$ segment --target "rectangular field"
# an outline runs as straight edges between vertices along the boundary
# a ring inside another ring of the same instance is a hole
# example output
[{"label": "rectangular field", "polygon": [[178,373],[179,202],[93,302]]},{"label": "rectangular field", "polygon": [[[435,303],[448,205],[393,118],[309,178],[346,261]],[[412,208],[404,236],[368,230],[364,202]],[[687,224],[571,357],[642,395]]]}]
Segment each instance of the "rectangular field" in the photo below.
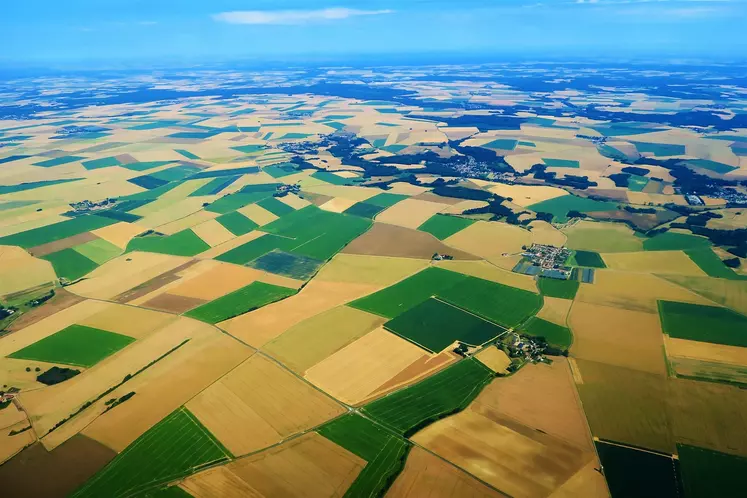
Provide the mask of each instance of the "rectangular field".
[{"label": "rectangular field", "polygon": [[355,497],[362,496],[383,496],[387,490],[404,467],[406,458],[410,448],[410,442],[395,436],[369,420],[357,414],[348,414],[333,421],[320,428],[318,433],[342,447],[366,460],[367,464],[348,490],[345,496]]},{"label": "rectangular field", "polygon": [[540,292],[543,296],[568,299],[574,299],[580,285],[578,281],[568,280],[563,280],[543,277],[538,280],[538,285]]},{"label": "rectangular field", "polygon": [[408,437],[422,428],[439,419],[462,410],[468,405],[493,378],[493,372],[475,359],[466,359],[414,385],[398,391],[367,405],[362,409],[364,413],[393,430]]},{"label": "rectangular field", "polygon": [[98,264],[72,248],[68,248],[40,257],[52,263],[56,276],[73,281],[89,273],[97,268]]},{"label": "rectangular field", "polygon": [[180,408],[147,431],[72,495],[73,498],[111,496],[128,496],[195,472],[202,466],[227,460],[232,456],[199,422],[186,408]]},{"label": "rectangular field", "polygon": [[599,253],[592,251],[577,250],[574,255],[576,263],[580,266],[586,267],[597,268],[606,268],[605,264]]},{"label": "rectangular field", "polygon": [[387,329],[420,346],[437,354],[457,340],[475,346],[480,345],[504,333],[505,329],[435,298],[430,298],[393,319],[384,325]]},{"label": "rectangular field", "polygon": [[255,281],[245,287],[189,311],[184,315],[212,324],[217,323],[242,314],[295,294],[297,290],[257,281]]},{"label": "rectangular field", "polygon": [[730,496],[739,496],[744,494],[744,486],[743,477],[747,471],[747,459],[743,456],[732,455],[711,450],[682,444],[678,444],[677,447],[685,494],[689,498],[705,498],[717,496],[723,497]]},{"label": "rectangular field", "polygon": [[[646,496],[661,498],[679,498],[682,494],[678,461],[670,456],[611,443],[599,441],[596,446],[612,496],[631,497],[635,496],[639,497]],[[631,479],[631,475],[636,475],[635,479]]]},{"label": "rectangular field", "polygon": [[443,240],[473,224],[475,220],[453,216],[436,214],[418,227],[418,230],[430,233],[440,240]]},{"label": "rectangular field", "polygon": [[187,229],[168,236],[148,235],[148,236],[132,238],[127,247],[127,252],[138,251],[164,254],[168,254],[176,256],[193,256],[210,249],[210,246],[196,235],[191,229]]},{"label": "rectangular field", "polygon": [[135,338],[95,328],[75,324],[67,327],[43,339],[9,355],[10,358],[32,360],[86,367],[90,367],[135,341]]},{"label": "rectangular field", "polygon": [[726,308],[685,303],[659,300],[658,305],[661,318],[663,331],[671,337],[735,346],[747,347],[747,317]]},{"label": "rectangular field", "polygon": [[117,220],[93,215],[86,215],[69,220],[60,222],[7,236],[0,238],[0,245],[13,245],[28,248],[60,240],[85,232],[101,228],[118,222]]},{"label": "rectangular field", "polygon": [[522,331],[532,336],[544,338],[549,344],[563,349],[568,349],[573,341],[573,337],[570,330],[566,327],[535,317],[524,326]]}]

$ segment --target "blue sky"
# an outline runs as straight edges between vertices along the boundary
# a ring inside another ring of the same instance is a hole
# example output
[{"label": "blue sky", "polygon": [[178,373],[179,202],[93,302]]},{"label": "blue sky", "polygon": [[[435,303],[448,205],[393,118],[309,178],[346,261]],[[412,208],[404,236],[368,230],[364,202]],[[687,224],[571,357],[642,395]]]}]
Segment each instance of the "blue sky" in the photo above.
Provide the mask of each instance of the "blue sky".
[{"label": "blue sky", "polygon": [[59,63],[79,61],[153,61],[163,59],[201,61],[241,59],[298,60],[370,56],[374,54],[467,54],[490,57],[513,56],[535,58],[579,57],[706,57],[747,59],[747,0],[366,0],[25,0],[4,2],[0,16],[0,60],[9,63]]}]

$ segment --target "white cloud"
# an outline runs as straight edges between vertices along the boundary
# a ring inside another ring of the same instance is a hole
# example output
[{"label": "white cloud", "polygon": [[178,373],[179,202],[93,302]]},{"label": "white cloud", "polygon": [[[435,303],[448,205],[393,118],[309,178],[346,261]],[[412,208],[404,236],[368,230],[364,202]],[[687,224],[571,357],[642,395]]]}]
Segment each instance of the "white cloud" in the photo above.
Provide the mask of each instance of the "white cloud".
[{"label": "white cloud", "polygon": [[303,24],[315,22],[346,19],[352,17],[391,14],[393,10],[364,10],[344,8],[328,8],[316,10],[287,10],[265,11],[254,10],[248,11],[235,11],[218,13],[212,16],[215,21],[233,24],[243,24],[258,25],[265,24],[286,25]]}]

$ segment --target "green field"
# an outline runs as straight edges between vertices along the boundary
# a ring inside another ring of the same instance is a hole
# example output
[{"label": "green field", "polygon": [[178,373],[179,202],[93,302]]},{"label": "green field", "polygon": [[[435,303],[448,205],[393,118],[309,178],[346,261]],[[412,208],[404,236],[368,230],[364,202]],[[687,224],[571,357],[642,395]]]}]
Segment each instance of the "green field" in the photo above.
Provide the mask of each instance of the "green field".
[{"label": "green field", "polygon": [[538,294],[475,277],[469,276],[447,288],[436,291],[435,295],[441,299],[504,327],[515,327],[538,311],[542,304],[541,298]]},{"label": "green field", "polygon": [[135,339],[127,336],[90,327],[74,324],[9,355],[9,358],[23,359],[85,367],[90,367],[135,341]]},{"label": "green field", "polygon": [[271,273],[277,274],[300,280],[306,280],[312,277],[323,263],[323,261],[301,255],[294,254],[278,250],[274,250],[259,257],[248,263],[248,266]]},{"label": "green field", "polygon": [[430,298],[396,317],[385,324],[387,329],[420,346],[432,352],[437,353],[443,350],[457,340],[475,346],[480,345],[492,339],[505,332],[503,328],[435,298]]},{"label": "green field", "polygon": [[646,186],[649,182],[649,179],[645,177],[636,175],[630,175],[628,178],[628,190],[636,192],[641,192]]},{"label": "green field", "polygon": [[725,174],[737,169],[737,167],[727,164],[715,161],[704,159],[688,159],[683,162],[686,164],[693,167],[705,169],[721,174]]},{"label": "green field", "polygon": [[544,338],[550,345],[566,350],[571,346],[573,340],[571,331],[567,328],[545,320],[535,317],[522,328],[522,332],[532,336]]},{"label": "green field", "polygon": [[381,193],[364,201],[356,203],[345,211],[345,214],[355,215],[371,219],[379,213],[388,207],[390,207],[407,198],[407,196],[398,194]]},{"label": "green field", "polygon": [[240,175],[235,175],[233,176],[217,177],[211,180],[207,183],[201,186],[191,193],[190,197],[206,196],[211,195],[217,195],[222,191],[240,178]]},{"label": "green field", "polygon": [[436,214],[418,227],[418,230],[429,233],[433,235],[441,241],[473,224],[475,220],[453,216]]},{"label": "green field", "polygon": [[603,253],[634,252],[642,250],[643,244],[642,240],[619,225],[596,223],[594,227],[587,227],[575,226],[563,231],[568,237],[566,244],[569,249],[591,251]]},{"label": "green field", "polygon": [[386,207],[390,207],[409,197],[401,194],[381,193],[370,198],[365,201],[367,203],[386,208]]},{"label": "green field", "polygon": [[316,171],[310,176],[313,178],[335,185],[350,185],[353,183],[351,178],[344,178],[333,173],[328,172],[324,171]]},{"label": "green field", "polygon": [[459,362],[435,374],[416,384],[390,394],[361,408],[365,414],[395,431],[408,437],[439,419],[462,410],[471,402],[494,377],[493,372],[476,360],[471,358]]},{"label": "green field", "polygon": [[294,174],[299,172],[295,165],[291,163],[282,163],[263,167],[261,170],[267,173],[274,178],[280,178]]},{"label": "green field", "polygon": [[207,465],[231,459],[231,453],[214,438],[186,408],[180,408],[150,429],[114,458],[111,462],[71,495],[72,498],[134,496],[146,490],[196,472],[201,468]]},{"label": "green field", "polygon": [[239,212],[234,211],[221,215],[215,219],[219,223],[232,233],[237,236],[243,235],[250,232],[259,226],[257,224]]},{"label": "green field", "polygon": [[85,157],[77,156],[62,156],[60,157],[54,158],[35,163],[32,165],[42,167],[53,167],[62,165],[78,161],[85,159]]},{"label": "green field", "polygon": [[496,139],[482,145],[482,147],[487,148],[506,150],[513,150],[516,148],[518,141],[511,139]]},{"label": "green field", "polygon": [[436,294],[440,290],[448,288],[467,278],[466,275],[432,267],[424,270],[394,285],[352,302],[350,306],[389,318],[393,318]]},{"label": "green field", "polygon": [[13,245],[28,248],[60,240],[85,232],[93,230],[117,223],[117,220],[93,215],[86,215],[57,223],[0,238],[0,245]]},{"label": "green field", "polygon": [[635,449],[599,441],[596,446],[612,497],[625,497],[678,498],[682,496],[678,462],[670,456]]},{"label": "green field", "polygon": [[706,248],[711,246],[710,241],[706,238],[694,235],[671,232],[664,232],[644,241],[643,246],[644,250],[650,251],[688,250],[693,249]]},{"label": "green field", "polygon": [[263,192],[259,192],[239,193],[228,194],[213,202],[204,209],[207,211],[214,212],[220,214],[225,214],[262,200],[272,196],[272,192]]},{"label": "green field", "polygon": [[[70,179],[63,179],[32,182],[26,182],[14,185],[0,185],[0,195],[29,190],[71,182],[80,180],[83,178],[72,178]],[[19,203],[24,201],[15,201]]]},{"label": "green field", "polygon": [[572,195],[566,195],[556,198],[547,200],[527,206],[528,208],[536,212],[545,212],[553,214],[555,222],[564,222],[568,220],[567,213],[572,210],[578,211],[583,213],[599,211],[604,211],[617,210],[617,203],[606,201],[599,201],[592,199],[579,197]]},{"label": "green field", "polygon": [[744,490],[744,477],[747,472],[747,457],[732,455],[697,447],[682,444],[678,444],[677,447],[682,478],[686,498],[699,498],[743,496]]},{"label": "green field", "polygon": [[295,211],[293,208],[274,197],[269,197],[257,202],[258,205],[275,215],[280,217]]},{"label": "green field", "polygon": [[690,259],[708,275],[712,277],[721,278],[732,280],[746,280],[747,277],[738,274],[724,264],[720,258],[716,255],[710,247],[701,247],[703,248],[691,249],[684,251]]},{"label": "green field", "polygon": [[253,310],[295,294],[297,290],[258,281],[255,281],[245,287],[202,305],[185,313],[189,317],[213,324]]},{"label": "green field", "polygon": [[99,266],[97,263],[72,248],[68,248],[42,256],[41,259],[45,259],[51,263],[57,276],[72,281],[77,279],[89,273]]},{"label": "green field", "polygon": [[658,307],[664,333],[672,337],[719,344],[747,347],[747,317],[727,308],[659,300]]},{"label": "green field", "polygon": [[679,155],[685,155],[685,146],[678,144],[667,144],[657,143],[637,142],[630,142],[635,146],[639,153],[651,153],[655,156],[660,157]]},{"label": "green field", "polygon": [[276,249],[288,250],[293,246],[294,240],[267,234],[228,251],[216,257],[215,259],[231,263],[243,265],[267,253]]},{"label": "green field", "polygon": [[569,280],[563,280],[551,278],[541,277],[538,282],[538,287],[542,296],[570,299],[574,299],[580,285],[579,281]]},{"label": "green field", "polygon": [[88,170],[117,166],[121,165],[120,161],[115,157],[105,157],[107,158],[94,159],[96,160],[83,161],[81,164]]},{"label": "green field", "polygon": [[369,420],[357,414],[350,413],[334,420],[320,428],[318,433],[349,451],[366,460],[367,464],[347,491],[345,497],[370,497],[383,496],[403,468],[410,448],[409,442],[392,434]]},{"label": "green field", "polygon": [[579,161],[575,160],[570,160],[551,158],[542,158],[542,160],[546,166],[551,167],[577,168],[581,167],[580,166]]},{"label": "green field", "polygon": [[133,238],[128,244],[126,252],[137,251],[167,254],[178,256],[193,256],[210,249],[210,246],[200,238],[190,229],[186,229],[169,236],[150,235]]},{"label": "green field", "polygon": [[595,268],[606,268],[606,265],[598,252],[580,250],[576,250],[573,256],[577,265],[579,266]]},{"label": "green field", "polygon": [[74,247],[74,250],[91,260],[97,264],[100,265],[119,255],[123,252],[122,249],[103,239],[97,239]]}]

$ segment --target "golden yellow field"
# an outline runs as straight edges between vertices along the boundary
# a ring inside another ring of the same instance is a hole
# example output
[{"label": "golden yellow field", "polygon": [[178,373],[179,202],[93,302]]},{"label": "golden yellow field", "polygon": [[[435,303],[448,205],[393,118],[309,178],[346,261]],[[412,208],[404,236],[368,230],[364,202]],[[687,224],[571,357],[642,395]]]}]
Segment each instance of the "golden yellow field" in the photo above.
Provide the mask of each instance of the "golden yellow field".
[{"label": "golden yellow field", "polygon": [[0,246],[0,297],[19,292],[46,284],[51,284],[56,281],[56,276],[51,264],[47,261],[35,258],[19,247],[11,246]]},{"label": "golden yellow field", "polygon": [[354,405],[362,402],[391,378],[426,354],[421,348],[383,329],[379,328],[365,335],[307,370],[304,377],[309,381],[343,402]]},{"label": "golden yellow field", "polygon": [[385,210],[376,216],[376,221],[404,227],[416,229],[435,214],[443,210],[445,206],[440,203],[431,202],[412,199],[406,199]]},{"label": "golden yellow field", "polygon": [[409,258],[402,258],[349,254],[341,253],[336,255],[319,271],[314,280],[333,282],[370,284],[388,286],[421,270],[428,265],[428,261]]},{"label": "golden yellow field", "polygon": [[339,198],[333,198],[318,207],[324,210],[336,213],[341,213],[357,203],[357,200],[338,197]]},{"label": "golden yellow field", "polygon": [[567,240],[567,236],[550,224],[544,221],[533,221],[528,225],[531,229],[532,243],[559,246],[565,245]]},{"label": "golden yellow field", "polygon": [[217,246],[234,238],[235,236],[218,222],[214,220],[209,220],[192,227],[193,232],[212,247]]},{"label": "golden yellow field", "polygon": [[537,314],[538,317],[561,326],[566,326],[568,314],[574,302],[568,299],[549,297],[545,296],[543,299],[543,306]]},{"label": "golden yellow field", "polygon": [[387,320],[382,317],[346,306],[340,306],[312,317],[292,327],[276,338],[264,345],[262,350],[280,361],[286,366],[294,371],[302,374],[308,369],[359,338],[383,324]]},{"label": "golden yellow field", "polygon": [[238,212],[244,215],[251,220],[261,226],[269,223],[277,219],[278,217],[269,211],[256,204],[250,204],[238,210]]},{"label": "golden yellow field", "polygon": [[296,433],[307,430],[343,413],[343,407],[307,384],[271,360],[259,354],[255,354],[244,363],[194,398],[186,406],[203,424],[215,436],[236,456],[254,452],[272,445]]},{"label": "golden yellow field", "polygon": [[648,251],[646,252],[616,253],[601,254],[608,268],[621,271],[638,272],[662,274],[672,274],[698,276],[707,276],[683,251]]},{"label": "golden yellow field", "polygon": [[314,279],[297,294],[281,301],[269,305],[252,312],[219,323],[218,326],[251,346],[258,348],[287,330],[292,326],[306,319],[335,307],[376,291],[382,287],[378,285],[350,283],[324,282]]},{"label": "golden yellow field", "polygon": [[506,496],[490,488],[463,471],[447,463],[428,452],[418,447],[414,447],[408,455],[405,467],[386,494],[387,498],[418,498],[422,497],[435,498],[502,498]]},{"label": "golden yellow field", "polygon": [[708,277],[696,277],[672,275],[666,275],[665,279],[687,289],[693,293],[697,294],[716,303],[729,307],[744,314],[747,314],[747,285],[744,281],[730,280]]},{"label": "golden yellow field", "polygon": [[513,198],[512,202],[524,207],[540,202],[569,194],[568,192],[560,188],[549,186],[537,186],[511,185],[498,183],[494,183],[487,189],[492,192],[506,198]]},{"label": "golden yellow field", "polygon": [[570,352],[575,357],[657,374],[665,376],[667,371],[663,353],[663,336],[658,313],[651,313],[586,303],[576,301],[573,306],[569,315],[568,324],[575,338]]},{"label": "golden yellow field", "polygon": [[506,255],[520,254],[523,245],[531,245],[531,233],[519,227],[501,223],[479,221],[444,240],[446,244],[491,261]]},{"label": "golden yellow field", "polygon": [[196,498],[211,498],[216,497],[237,498],[242,497],[273,498],[281,496],[294,497],[323,498],[342,497],[365,465],[365,461],[316,433],[310,433],[286,442],[279,446],[251,456],[238,459],[226,465],[202,472],[188,478],[179,486]]},{"label": "golden yellow field", "polygon": [[119,222],[93,231],[91,233],[123,249],[125,249],[130,240],[147,229],[134,223]]},{"label": "golden yellow field", "polygon": [[496,346],[492,345],[484,349],[475,355],[478,360],[494,372],[499,373],[506,373],[506,368],[511,364],[511,360],[503,350],[497,348]]}]

